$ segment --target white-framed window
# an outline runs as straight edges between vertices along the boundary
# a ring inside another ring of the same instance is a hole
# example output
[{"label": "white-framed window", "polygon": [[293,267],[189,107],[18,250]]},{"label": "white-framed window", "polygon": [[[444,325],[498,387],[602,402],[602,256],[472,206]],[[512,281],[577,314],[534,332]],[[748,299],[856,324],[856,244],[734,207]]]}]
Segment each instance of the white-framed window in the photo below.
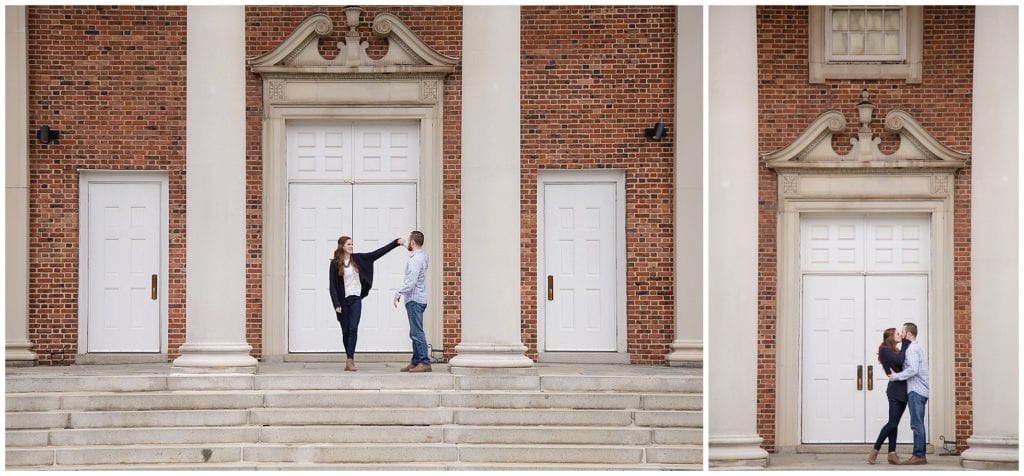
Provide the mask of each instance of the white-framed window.
[{"label": "white-framed window", "polygon": [[826,8],[825,29],[825,39],[829,62],[903,62],[906,58],[906,16],[904,7],[866,6],[833,6]]},{"label": "white-framed window", "polygon": [[923,35],[923,5],[906,6],[808,6],[809,83],[823,83],[829,79],[902,79],[909,83],[922,83]]}]

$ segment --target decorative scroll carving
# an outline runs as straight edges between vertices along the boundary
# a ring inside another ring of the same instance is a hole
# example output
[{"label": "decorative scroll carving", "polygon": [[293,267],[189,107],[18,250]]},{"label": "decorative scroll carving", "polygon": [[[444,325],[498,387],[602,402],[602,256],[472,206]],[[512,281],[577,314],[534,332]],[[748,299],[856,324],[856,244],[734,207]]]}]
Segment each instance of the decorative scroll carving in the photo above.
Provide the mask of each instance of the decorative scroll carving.
[{"label": "decorative scroll carving", "polygon": [[799,178],[795,175],[788,174],[781,176],[784,195],[794,195],[799,193]]},{"label": "decorative scroll carving", "polygon": [[280,80],[271,80],[267,82],[269,91],[268,97],[272,100],[282,100],[284,97],[284,81]]},{"label": "decorative scroll carving", "polygon": [[438,97],[438,81],[434,80],[422,80],[421,83],[421,99],[425,101],[436,101]]},{"label": "decorative scroll carving", "polygon": [[964,167],[969,155],[948,148],[933,137],[907,111],[892,109],[883,120],[885,129],[899,134],[900,142],[896,151],[891,154],[883,154],[878,146],[881,140],[871,132],[870,125],[875,107],[869,100],[866,89],[861,95],[861,101],[857,106],[860,126],[856,137],[849,139],[852,147],[849,153],[840,156],[832,147],[833,134],[846,130],[846,121],[843,114],[835,110],[825,111],[793,142],[786,147],[763,156],[769,168],[805,169],[873,169],[884,168],[907,169],[938,168],[943,169],[958,169]]},{"label": "decorative scroll carving", "polygon": [[325,59],[318,51],[318,45],[321,38],[330,35],[334,29],[334,23],[327,15],[319,13],[308,16],[283,43],[269,53],[247,60],[254,72],[262,74],[307,74],[342,73],[369,74],[376,73],[429,74],[443,75],[453,71],[458,59],[441,54],[428,46],[418,37],[396,16],[390,13],[378,13],[373,20],[371,33],[388,41],[387,53],[380,59],[372,59],[367,54],[368,42],[362,39],[357,30],[362,9],[358,7],[345,8],[347,30],[343,39],[338,42],[339,54],[332,60]]}]

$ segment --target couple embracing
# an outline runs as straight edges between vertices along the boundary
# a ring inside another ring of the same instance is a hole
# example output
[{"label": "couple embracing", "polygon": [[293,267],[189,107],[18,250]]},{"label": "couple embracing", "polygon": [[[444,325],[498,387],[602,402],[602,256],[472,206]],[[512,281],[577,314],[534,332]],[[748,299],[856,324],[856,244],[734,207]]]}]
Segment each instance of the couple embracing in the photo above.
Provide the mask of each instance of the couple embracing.
[{"label": "couple embracing", "polygon": [[402,368],[401,372],[432,372],[423,325],[423,314],[427,305],[427,293],[425,283],[428,266],[428,257],[422,249],[425,237],[421,231],[412,231],[407,240],[399,238],[376,250],[366,253],[355,253],[352,237],[343,236],[338,239],[338,246],[331,261],[329,289],[337,319],[341,327],[346,358],[345,371],[357,371],[354,360],[361,310],[361,302],[369,293],[373,283],[374,262],[395,248],[406,247],[410,254],[405,270],[403,286],[396,292],[393,302],[396,308],[402,296],[406,298],[406,308],[410,329],[413,355],[409,364]]},{"label": "couple embracing", "polygon": [[[895,328],[886,329],[883,334],[883,341],[879,348],[879,360],[890,380],[886,392],[889,402],[889,420],[882,428],[868,459],[870,464],[874,464],[884,441],[888,438],[888,463],[899,465],[916,465],[927,464],[925,453],[926,434],[924,424],[925,407],[929,396],[928,388],[929,376],[927,356],[918,342],[918,327],[912,323],[905,323],[900,331]],[[913,436],[913,454],[909,459],[901,461],[896,454],[897,429],[904,410],[909,406]],[[901,341],[899,349],[896,345]]]}]

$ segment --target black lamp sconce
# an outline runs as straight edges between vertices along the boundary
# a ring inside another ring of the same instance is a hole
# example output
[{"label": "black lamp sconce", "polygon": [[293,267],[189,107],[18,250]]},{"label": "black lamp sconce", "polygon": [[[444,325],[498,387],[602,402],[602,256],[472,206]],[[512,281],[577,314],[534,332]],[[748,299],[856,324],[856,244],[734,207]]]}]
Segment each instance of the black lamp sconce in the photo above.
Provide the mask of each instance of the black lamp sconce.
[{"label": "black lamp sconce", "polygon": [[44,124],[37,133],[37,137],[40,142],[44,144],[48,144],[52,141],[54,142],[58,142],[62,133],[58,130],[52,129],[48,126]]},{"label": "black lamp sconce", "polygon": [[653,128],[645,128],[645,135],[646,137],[657,141],[662,139],[667,133],[667,130],[662,122],[657,122]]}]

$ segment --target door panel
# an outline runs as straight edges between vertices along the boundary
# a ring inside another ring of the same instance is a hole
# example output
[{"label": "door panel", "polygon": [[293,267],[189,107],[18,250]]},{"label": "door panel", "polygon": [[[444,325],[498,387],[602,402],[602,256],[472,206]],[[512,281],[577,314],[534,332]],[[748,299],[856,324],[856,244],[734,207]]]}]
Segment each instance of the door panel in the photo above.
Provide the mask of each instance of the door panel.
[{"label": "door panel", "polygon": [[863,392],[857,390],[857,367],[863,365],[864,333],[864,276],[805,276],[803,282],[803,321],[802,344],[803,353],[802,430],[804,443],[849,443],[865,441]]},{"label": "door panel", "polygon": [[89,183],[88,188],[88,306],[87,315],[88,323],[87,352],[128,352],[155,353],[161,351],[160,332],[160,311],[164,293],[159,288],[154,300],[152,296],[152,276],[161,273],[161,186],[157,183]]},{"label": "door panel", "polygon": [[[866,283],[866,318],[868,325],[868,337],[865,352],[867,364],[874,366],[874,381],[873,390],[866,393],[866,411],[867,417],[866,430],[869,437],[874,438],[888,419],[888,400],[885,394],[888,379],[877,359],[878,346],[881,342],[884,329],[892,327],[901,328],[903,323],[912,322],[918,326],[919,334],[928,337],[927,326],[927,276],[868,276]],[[898,432],[898,442],[905,443],[912,443],[909,413],[904,413]],[[927,352],[926,342],[922,339],[922,348]]]},{"label": "door panel", "polygon": [[288,161],[288,175],[290,179],[310,179],[321,180],[350,178],[352,174],[352,123],[325,121],[299,121],[288,125],[286,134]]},{"label": "door panel", "polygon": [[927,272],[930,265],[930,230],[928,217],[915,215],[907,216],[869,216],[866,221],[865,260],[865,270],[869,272]]},{"label": "door panel", "polygon": [[[408,260],[408,250],[398,249],[390,252],[375,263],[373,289],[363,301],[359,331],[358,350],[368,352],[409,351],[408,335],[409,326],[404,304],[396,308],[393,304],[393,295],[403,285],[405,264]],[[416,229],[416,184],[356,184],[353,193],[354,206],[355,252],[371,252],[398,237],[407,239],[410,232]]]},{"label": "door panel", "polygon": [[803,272],[840,272],[844,271],[855,272],[863,269],[864,216],[826,216],[810,215],[801,218],[801,264]]},{"label": "door panel", "polygon": [[546,290],[548,275],[553,282],[553,299],[545,301],[545,351],[616,351],[616,235],[615,206],[615,185],[611,183],[586,183],[582,184],[553,184],[544,186],[544,264],[542,288]]},{"label": "door panel", "polygon": [[329,293],[329,263],[337,246],[339,236],[351,235],[352,212],[351,205],[352,186],[348,184],[290,184],[289,189],[289,267],[289,305],[289,352],[343,352],[342,336]]},{"label": "door panel", "polygon": [[416,123],[366,123],[353,126],[354,150],[353,177],[358,180],[367,179],[384,179],[393,180],[414,179],[418,177],[418,159],[419,155],[418,130]]}]

